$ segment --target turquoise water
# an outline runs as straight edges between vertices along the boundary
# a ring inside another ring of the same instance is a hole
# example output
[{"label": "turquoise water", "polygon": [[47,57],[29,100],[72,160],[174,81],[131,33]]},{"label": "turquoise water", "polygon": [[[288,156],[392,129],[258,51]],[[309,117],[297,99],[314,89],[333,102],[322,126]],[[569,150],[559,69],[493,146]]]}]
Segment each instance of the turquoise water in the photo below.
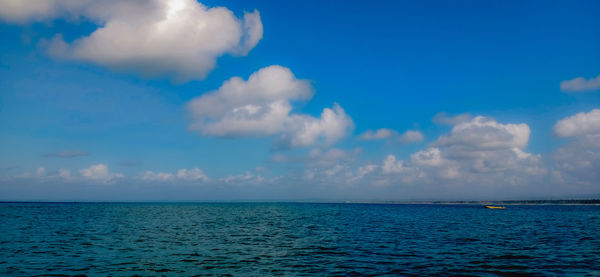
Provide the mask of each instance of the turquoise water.
[{"label": "turquoise water", "polygon": [[0,208],[0,275],[68,275],[115,276],[198,275],[248,275],[253,276],[276,275],[467,275],[485,276],[506,275],[600,275],[600,206],[508,206],[506,210],[491,210],[473,205],[408,205],[340,204],[254,203],[183,204],[33,203],[1,203]]}]

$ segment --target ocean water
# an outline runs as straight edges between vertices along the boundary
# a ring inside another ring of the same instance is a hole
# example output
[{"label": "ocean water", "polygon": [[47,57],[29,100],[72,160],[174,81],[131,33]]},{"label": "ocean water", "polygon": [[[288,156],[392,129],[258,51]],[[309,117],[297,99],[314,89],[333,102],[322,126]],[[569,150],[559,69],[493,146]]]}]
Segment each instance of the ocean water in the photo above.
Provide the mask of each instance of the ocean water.
[{"label": "ocean water", "polygon": [[489,210],[476,205],[410,205],[269,203],[157,203],[0,203],[0,275],[16,276],[47,275],[129,276],[230,275],[234,276],[397,275],[450,275],[499,276],[600,275],[600,206],[553,205],[535,206],[507,206],[507,210]]}]

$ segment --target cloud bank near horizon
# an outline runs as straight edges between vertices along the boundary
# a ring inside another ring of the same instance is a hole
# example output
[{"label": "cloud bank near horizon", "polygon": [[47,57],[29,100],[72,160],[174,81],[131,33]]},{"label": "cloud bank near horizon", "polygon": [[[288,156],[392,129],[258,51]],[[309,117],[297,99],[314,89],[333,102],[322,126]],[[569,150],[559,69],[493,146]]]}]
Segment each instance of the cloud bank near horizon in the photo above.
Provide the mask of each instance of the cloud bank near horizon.
[{"label": "cloud bank near horizon", "polygon": [[[404,159],[394,154],[389,154],[377,162],[361,160],[362,149],[348,150],[336,148],[313,148],[304,155],[292,156],[282,153],[273,155],[272,164],[295,164],[300,167],[283,175],[268,176],[269,164],[247,172],[211,178],[200,168],[180,169],[173,173],[147,170],[136,175],[128,176],[110,171],[106,164],[96,164],[80,170],[78,175],[73,175],[69,169],[48,172],[43,166],[33,172],[3,181],[4,185],[15,180],[27,180],[31,182],[64,182],[86,186],[78,182],[128,185],[135,184],[153,184],[154,188],[195,184],[206,190],[214,190],[238,188],[241,184],[256,189],[256,195],[268,198],[287,197],[295,191],[307,197],[324,197],[333,190],[340,197],[357,197],[361,196],[344,190],[367,191],[377,191],[384,196],[384,191],[394,191],[399,194],[392,198],[403,199],[427,195],[433,191],[443,191],[447,197],[466,198],[482,195],[505,197],[518,197],[518,192],[543,196],[564,193],[575,188],[582,193],[597,193],[595,186],[600,179],[598,175],[600,168],[600,129],[577,125],[583,130],[573,133],[572,141],[548,157],[526,151],[530,133],[529,125],[522,123],[501,123],[489,117],[477,116],[468,121],[455,124],[449,132],[441,135],[425,148],[414,152]],[[598,109],[560,119],[555,126],[555,130],[561,130],[564,125],[583,120],[594,121]],[[286,192],[279,190],[283,184]],[[466,187],[471,190],[467,192],[461,190]]]}]

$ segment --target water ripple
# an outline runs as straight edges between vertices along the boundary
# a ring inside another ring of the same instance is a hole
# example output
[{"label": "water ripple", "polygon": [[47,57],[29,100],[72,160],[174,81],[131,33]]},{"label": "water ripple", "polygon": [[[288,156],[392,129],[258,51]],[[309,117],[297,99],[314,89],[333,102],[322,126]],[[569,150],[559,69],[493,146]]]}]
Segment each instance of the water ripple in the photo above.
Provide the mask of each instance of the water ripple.
[{"label": "water ripple", "polygon": [[600,249],[600,206],[512,206],[501,212],[486,210],[478,206],[460,205],[289,204],[285,203],[146,204],[82,204],[0,203],[0,275],[34,276],[121,275],[154,276],[158,275],[175,276],[245,276],[279,275],[290,276],[338,275],[354,276],[381,275],[511,276],[596,275],[600,272]]}]

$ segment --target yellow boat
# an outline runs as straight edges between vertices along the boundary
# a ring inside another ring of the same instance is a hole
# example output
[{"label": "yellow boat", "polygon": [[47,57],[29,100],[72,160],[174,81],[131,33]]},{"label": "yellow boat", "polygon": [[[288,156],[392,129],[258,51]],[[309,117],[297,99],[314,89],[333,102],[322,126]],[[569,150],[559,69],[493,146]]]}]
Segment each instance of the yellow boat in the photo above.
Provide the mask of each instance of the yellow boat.
[{"label": "yellow boat", "polygon": [[505,209],[505,207],[501,206],[493,206],[488,205],[484,206],[485,208],[492,209]]}]

